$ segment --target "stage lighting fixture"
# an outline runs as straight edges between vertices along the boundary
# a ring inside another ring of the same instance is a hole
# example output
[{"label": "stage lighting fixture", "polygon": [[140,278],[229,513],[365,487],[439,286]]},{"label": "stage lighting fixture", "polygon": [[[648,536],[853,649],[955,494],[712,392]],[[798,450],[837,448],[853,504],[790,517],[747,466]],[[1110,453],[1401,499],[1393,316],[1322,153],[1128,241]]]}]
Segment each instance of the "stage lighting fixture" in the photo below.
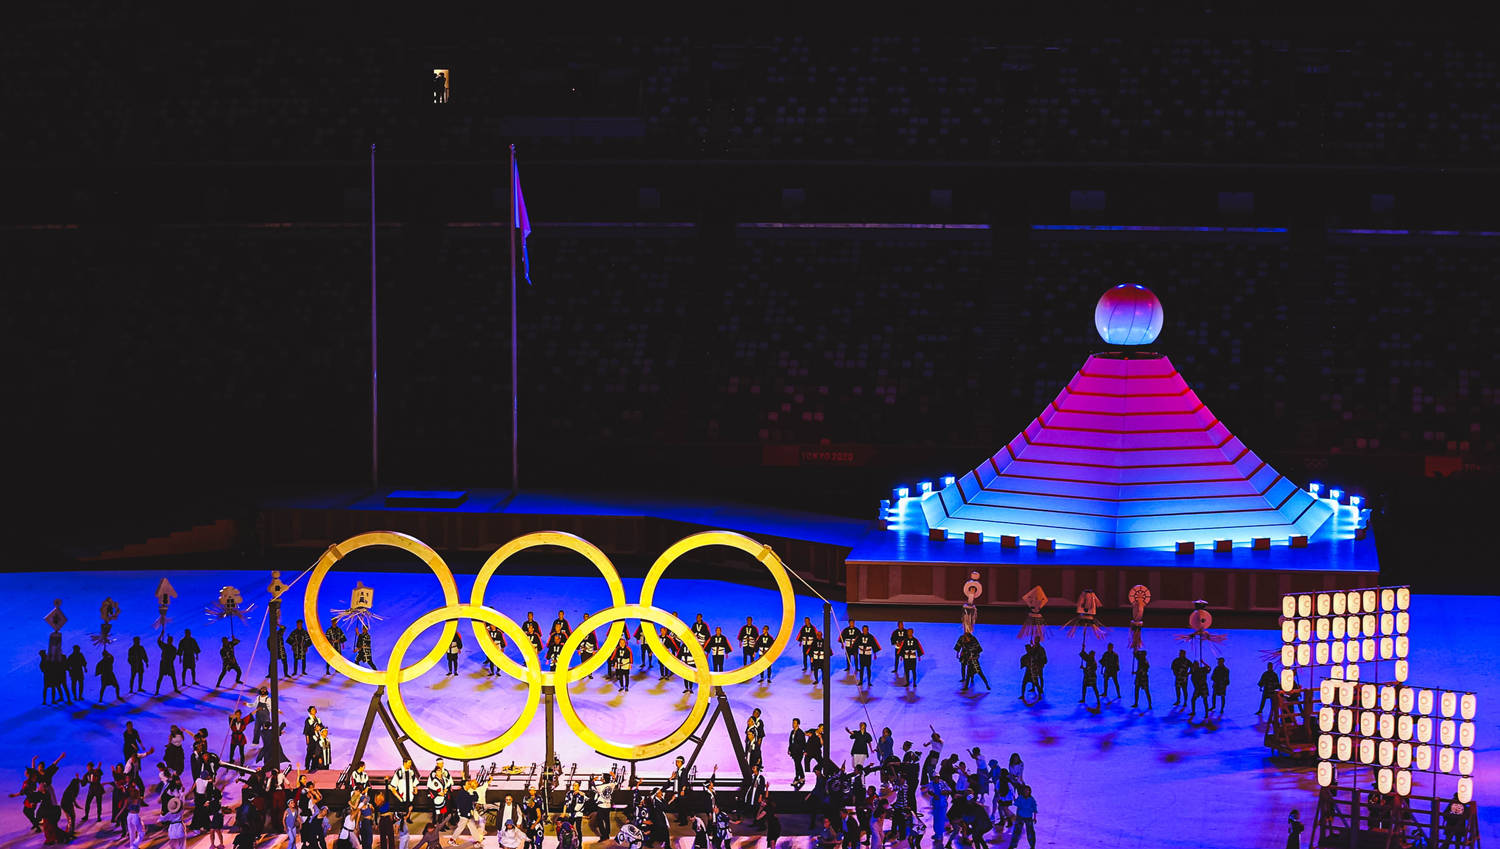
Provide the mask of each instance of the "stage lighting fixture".
[{"label": "stage lighting fixture", "polygon": [[1397,718],[1397,733],[1401,740],[1408,741],[1412,738],[1413,730],[1413,721],[1411,716],[1402,714]]},{"label": "stage lighting fixture", "polygon": [[1457,772],[1462,776],[1472,776],[1473,772],[1473,752],[1466,749],[1458,752],[1457,759]]},{"label": "stage lighting fixture", "polygon": [[1359,743],[1359,759],[1361,763],[1368,765],[1373,763],[1375,755],[1375,745],[1373,740],[1367,739],[1362,739]]},{"label": "stage lighting fixture", "polygon": [[1459,801],[1467,806],[1472,800],[1473,781],[1471,777],[1460,778],[1457,783],[1456,794]]},{"label": "stage lighting fixture", "polygon": [[1321,483],[1315,482],[1310,482],[1308,485],[1308,491],[1314,495],[1318,495],[1322,488]]},{"label": "stage lighting fixture", "polygon": [[1402,769],[1397,772],[1396,781],[1396,789],[1399,796],[1409,796],[1411,792],[1411,775],[1408,770]]},{"label": "stage lighting fixture", "polygon": [[932,481],[919,481],[918,485],[919,491],[924,494],[932,492],[933,486]]},{"label": "stage lighting fixture", "polygon": [[1418,691],[1417,703],[1418,713],[1425,715],[1431,715],[1434,707],[1434,695],[1432,691],[1427,689],[1423,689]]},{"label": "stage lighting fixture", "polygon": [[956,476],[949,475],[942,478],[942,483],[944,487],[946,487],[954,485],[956,481]]},{"label": "stage lighting fixture", "polygon": [[1324,732],[1331,732],[1334,728],[1336,716],[1336,710],[1331,707],[1325,706],[1319,709],[1319,729]]},{"label": "stage lighting fixture", "polygon": [[1323,761],[1319,763],[1317,770],[1317,778],[1318,784],[1322,787],[1329,787],[1333,782],[1333,764],[1328,761]]},{"label": "stage lighting fixture", "polygon": [[1456,723],[1450,719],[1445,719],[1440,722],[1439,727],[1439,740],[1445,746],[1452,746],[1456,740],[1457,732]]},{"label": "stage lighting fixture", "polygon": [[1473,748],[1475,737],[1475,724],[1470,721],[1464,721],[1458,725],[1458,738],[1459,744],[1465,748]]},{"label": "stage lighting fixture", "polygon": [[907,487],[899,487],[896,491],[897,497],[900,499],[907,499],[910,495],[910,489]]},{"label": "stage lighting fixture", "polygon": [[1341,501],[1343,493],[1342,489],[1332,488],[1329,493],[1329,497],[1336,502]]},{"label": "stage lighting fixture", "polygon": [[1419,771],[1427,771],[1431,769],[1432,757],[1431,747],[1426,745],[1418,745],[1415,749],[1415,762]]},{"label": "stage lighting fixture", "polygon": [[1432,720],[1428,717],[1421,717],[1417,719],[1416,728],[1416,737],[1419,742],[1425,744],[1430,743],[1432,739]]},{"label": "stage lighting fixture", "polygon": [[1319,593],[1316,597],[1316,607],[1317,615],[1321,617],[1325,617],[1329,615],[1332,602],[1330,593]]},{"label": "stage lighting fixture", "polygon": [[1310,645],[1306,643],[1297,645],[1296,659],[1299,666],[1309,666],[1311,663],[1311,649]]},{"label": "stage lighting fixture", "polygon": [[1354,495],[1350,497],[1350,504],[1357,510],[1360,508],[1364,501],[1363,497],[1358,495]]},{"label": "stage lighting fixture", "polygon": [[1298,613],[1299,617],[1311,617],[1313,610],[1313,596],[1304,594],[1297,597]]},{"label": "stage lighting fixture", "polygon": [[1332,593],[1332,613],[1336,616],[1342,616],[1346,613],[1347,607],[1347,595],[1342,592]]},{"label": "stage lighting fixture", "polygon": [[1297,623],[1297,641],[1306,642],[1311,639],[1312,629],[1312,624],[1310,619],[1300,619]]},{"label": "stage lighting fixture", "polygon": [[1377,786],[1380,793],[1389,794],[1393,791],[1394,780],[1393,771],[1388,768],[1380,768],[1377,774]]},{"label": "stage lighting fixture", "polygon": [[1450,691],[1442,693],[1440,703],[1442,716],[1447,717],[1452,717],[1455,713],[1457,709],[1457,694]]},{"label": "stage lighting fixture", "polygon": [[1439,752],[1439,770],[1444,773],[1452,773],[1456,764],[1453,750],[1449,748],[1442,748]]}]

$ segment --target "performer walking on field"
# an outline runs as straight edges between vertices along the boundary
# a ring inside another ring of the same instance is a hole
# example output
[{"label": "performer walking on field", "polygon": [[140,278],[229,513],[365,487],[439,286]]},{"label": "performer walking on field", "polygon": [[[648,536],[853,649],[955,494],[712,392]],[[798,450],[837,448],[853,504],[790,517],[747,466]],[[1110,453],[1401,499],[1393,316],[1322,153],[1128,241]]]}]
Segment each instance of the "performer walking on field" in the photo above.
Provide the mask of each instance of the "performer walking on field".
[{"label": "performer walking on field", "polygon": [[[336,654],[342,656],[342,650],[347,641],[347,636],[335,618],[330,623],[325,632],[328,641]],[[325,675],[332,674],[332,669],[325,658]]]},{"label": "performer walking on field", "polygon": [[133,637],[133,642],[127,653],[127,661],[130,668],[129,692],[134,694],[138,689],[144,691],[144,671],[150,662],[145,649],[140,642],[140,637]]},{"label": "performer walking on field", "polygon": [[197,641],[192,637],[190,629],[185,629],[182,637],[178,642],[178,657],[181,663],[181,674],[182,684],[186,687],[190,674],[194,685],[198,684],[196,677],[196,661],[201,652],[201,648]]},{"label": "performer walking on field", "polygon": [[979,659],[982,652],[982,647],[976,636],[971,632],[963,632],[955,644],[954,649],[960,662],[961,668],[962,688],[966,690],[972,687],[976,676],[984,681],[987,691],[991,688],[979,664]]},{"label": "performer walking on field", "polygon": [[[755,646],[757,659],[767,656],[774,645],[775,640],[768,626],[763,626],[761,633],[756,639]],[[774,663],[769,663],[761,673],[758,679],[769,685],[771,680]]]},{"label": "performer walking on field", "polygon": [[1109,686],[1113,682],[1116,693],[1116,699],[1121,697],[1118,675],[1119,671],[1119,655],[1115,652],[1112,642],[1107,644],[1106,649],[1099,658],[1100,669],[1103,681],[1103,695],[1108,699]]},{"label": "performer walking on field", "polygon": [[877,639],[869,630],[869,625],[864,625],[856,641],[859,656],[858,681],[866,686],[873,686],[873,665],[874,659],[881,649]]},{"label": "performer walking on field", "polygon": [[721,627],[715,627],[713,636],[709,637],[706,647],[710,660],[712,671],[723,671],[724,661],[728,654],[733,650],[728,638],[723,634]]},{"label": "performer walking on field", "polygon": [[1144,692],[1148,701],[1148,710],[1153,708],[1149,686],[1149,664],[1146,649],[1138,649],[1133,652],[1134,662],[1134,701],[1132,707],[1138,707],[1140,695]]},{"label": "performer walking on field", "polygon": [[816,636],[811,654],[812,674],[812,682],[815,686],[819,684],[825,665],[829,658],[829,647],[826,640],[821,632],[815,632]]},{"label": "performer walking on field", "polygon": [[910,689],[915,689],[917,681],[917,662],[925,653],[919,640],[915,635],[914,630],[908,629],[906,635],[897,651],[904,665],[905,674],[902,685]]},{"label": "performer walking on field", "polygon": [[890,636],[890,645],[893,651],[893,674],[899,674],[903,660],[902,647],[904,642],[911,633],[910,629],[907,629],[902,621],[898,621]]},{"label": "performer walking on field", "polygon": [[1100,695],[1097,685],[1097,677],[1098,665],[1094,651],[1081,650],[1079,654],[1081,661],[1080,667],[1083,671],[1083,677],[1081,695],[1079,702],[1081,704],[1085,703],[1087,694],[1091,689],[1096,696],[1096,708],[1100,706]]},{"label": "performer walking on field", "polygon": [[846,675],[857,668],[858,645],[860,630],[851,619],[844,629],[840,631],[838,640],[846,655]]},{"label": "performer walking on field", "polygon": [[176,672],[176,663],[177,649],[173,642],[171,635],[166,635],[164,639],[158,638],[159,662],[155,693],[160,694],[161,681],[165,677],[169,677],[172,682],[174,692],[180,692]]},{"label": "performer walking on field", "polygon": [[759,630],[754,626],[752,617],[747,617],[745,625],[740,628],[737,635],[739,643],[742,649],[742,667],[751,664],[755,659],[756,643],[759,636]]},{"label": "performer walking on field", "polygon": [[306,674],[306,662],[309,651],[312,645],[312,640],[303,620],[299,619],[296,623],[296,628],[287,636],[287,643],[290,647],[292,656],[291,675]]},{"label": "performer walking on field", "polygon": [[810,657],[817,632],[811,621],[810,617],[804,617],[804,623],[798,631],[796,638],[802,652],[802,666],[804,674],[808,671]]},{"label": "performer walking on field", "polygon": [[1187,656],[1185,649],[1180,649],[1177,657],[1172,660],[1170,666],[1174,679],[1175,695],[1174,706],[1186,706],[1189,698],[1188,683],[1193,667],[1193,663]]},{"label": "performer walking on field", "polygon": [[633,661],[631,649],[626,637],[622,634],[613,651],[612,662],[612,675],[617,685],[617,692],[627,692],[630,684]]},{"label": "performer walking on field", "polygon": [[241,670],[236,657],[235,648],[239,643],[238,638],[222,637],[220,649],[221,663],[221,671],[216,682],[215,689],[221,686],[225,676],[231,669],[235,674],[234,685],[238,686],[242,683]]},{"label": "performer walking on field", "polygon": [[1258,717],[1262,712],[1269,703],[1274,707],[1274,701],[1273,696],[1279,686],[1279,680],[1274,670],[1273,662],[1267,662],[1265,670],[1260,677],[1257,683],[1261,693],[1261,699],[1256,712]]}]

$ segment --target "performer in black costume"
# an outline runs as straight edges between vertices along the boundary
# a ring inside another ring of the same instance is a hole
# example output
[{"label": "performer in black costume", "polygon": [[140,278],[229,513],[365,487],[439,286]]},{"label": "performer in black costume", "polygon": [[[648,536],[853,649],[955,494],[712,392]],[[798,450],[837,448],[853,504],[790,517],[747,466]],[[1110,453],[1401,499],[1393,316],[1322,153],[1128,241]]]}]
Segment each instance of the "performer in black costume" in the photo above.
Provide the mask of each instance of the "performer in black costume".
[{"label": "performer in black costume", "polygon": [[911,630],[905,627],[904,622],[898,620],[890,636],[890,643],[893,653],[893,674],[899,674],[903,659],[902,646],[907,637],[911,635]]},{"label": "performer in black costume", "polygon": [[456,631],[445,652],[446,669],[445,676],[456,676],[459,674],[458,667],[458,662],[461,655],[463,643],[461,635]]},{"label": "performer in black costume", "polygon": [[144,689],[144,670],[150,663],[145,649],[140,642],[140,637],[133,637],[133,642],[127,653],[127,662],[130,668],[129,690],[130,694]]},{"label": "performer in black costume", "polygon": [[987,690],[991,688],[979,664],[979,659],[982,652],[982,647],[976,636],[971,632],[963,632],[959,637],[955,644],[954,648],[961,666],[962,688],[966,690],[973,686],[975,676],[984,681]]},{"label": "performer in black costume", "polygon": [[825,665],[829,657],[829,647],[821,632],[815,632],[816,635],[810,657],[812,669],[813,685],[819,685]]},{"label": "performer in black costume", "polygon": [[1227,689],[1230,682],[1230,672],[1223,657],[1219,657],[1211,673],[1211,678],[1213,686],[1213,699],[1210,705],[1216,705],[1222,716],[1227,700]]},{"label": "performer in black costume", "polygon": [[72,699],[80,701],[84,699],[83,686],[88,669],[88,663],[79,646],[75,645],[72,652],[64,660],[64,665],[68,675],[70,683],[69,693]]},{"label": "performer in black costume", "polygon": [[1275,705],[1273,697],[1279,686],[1279,679],[1276,673],[1272,662],[1267,662],[1266,669],[1258,680],[1257,685],[1261,693],[1261,698],[1256,713],[1259,717],[1268,704]]},{"label": "performer in black costume", "polygon": [[617,685],[617,692],[628,691],[631,679],[632,665],[633,660],[629,643],[623,634],[614,649],[612,659],[613,677]]},{"label": "performer in black costume", "polygon": [[802,652],[802,667],[805,674],[808,670],[810,657],[817,632],[811,621],[810,617],[804,617],[804,623],[797,633],[796,638]]},{"label": "performer in black costume", "polygon": [[728,638],[722,632],[722,627],[716,627],[713,634],[709,639],[706,645],[707,652],[709,656],[712,671],[723,671],[724,661],[727,655],[733,650]]},{"label": "performer in black costume", "polygon": [[1132,707],[1138,707],[1139,699],[1142,692],[1146,694],[1148,702],[1148,709],[1153,709],[1149,686],[1149,664],[1146,649],[1138,649],[1133,652],[1134,664],[1134,701]]},{"label": "performer in black costume", "polygon": [[372,638],[369,627],[361,626],[357,628],[355,650],[355,663],[367,665],[372,669],[377,669],[373,660]]},{"label": "performer in black costume", "polygon": [[917,681],[917,662],[925,653],[923,648],[913,629],[908,629],[898,652],[904,665],[905,676],[902,684],[908,688],[915,688]]},{"label": "performer in black costume", "polygon": [[303,620],[299,619],[296,623],[296,627],[287,638],[287,643],[291,648],[292,658],[291,675],[306,674],[306,662],[312,640]]},{"label": "performer in black costume", "polygon": [[222,637],[220,649],[221,663],[221,671],[215,684],[216,689],[221,685],[226,674],[231,670],[236,674],[234,683],[236,686],[242,684],[241,670],[236,657],[235,648],[239,643],[238,638]]},{"label": "performer in black costume", "polygon": [[172,681],[174,692],[180,692],[176,672],[176,662],[177,650],[171,635],[165,635],[164,639],[158,638],[159,657],[158,674],[155,687],[155,693],[160,694],[161,681],[165,677],[169,677]]},{"label": "performer in black costume", "polygon": [[[764,657],[769,653],[775,642],[768,625],[763,627],[761,632],[756,639],[755,648],[757,659]],[[766,667],[760,674],[759,679],[768,685],[771,681],[774,663],[768,663]]]},{"label": "performer in black costume", "polygon": [[1121,693],[1118,679],[1119,667],[1119,655],[1115,652],[1112,642],[1107,644],[1106,649],[1100,656],[1099,663],[1103,686],[1103,694],[1107,699],[1110,685],[1113,682],[1116,692],[1116,698],[1121,698]]},{"label": "performer in black costume", "polygon": [[1174,706],[1184,705],[1188,704],[1189,694],[1188,687],[1189,679],[1193,669],[1193,663],[1187,656],[1185,649],[1180,649],[1177,657],[1172,660],[1170,667],[1174,677],[1175,695]]},{"label": "performer in black costume", "polygon": [[[347,641],[347,637],[344,631],[336,620],[331,620],[325,631],[325,635],[335,654],[342,655],[342,650]],[[325,658],[325,675],[331,674],[332,669]]]},{"label": "performer in black costume", "polygon": [[877,639],[869,630],[869,625],[864,625],[856,641],[859,661],[858,670],[859,677],[857,682],[868,686],[872,685],[874,659],[881,649]]},{"label": "performer in black costume", "polygon": [[1196,705],[1199,700],[1203,700],[1206,717],[1210,710],[1210,701],[1208,685],[1209,668],[1206,663],[1200,661],[1191,663],[1191,671],[1192,693],[1190,699],[1190,718],[1196,715]]},{"label": "performer in black costume", "polygon": [[858,644],[860,632],[854,621],[850,620],[844,629],[840,631],[838,640],[846,655],[846,675],[857,668]]},{"label": "performer in black costume", "polygon": [[178,642],[178,657],[181,664],[181,674],[182,684],[186,687],[190,674],[194,685],[198,684],[196,676],[196,661],[202,650],[196,639],[192,637],[190,629],[185,629],[182,637]]},{"label": "performer in black costume", "polygon": [[105,647],[101,653],[101,657],[95,664],[94,673],[100,680],[99,702],[104,702],[104,693],[107,688],[113,688],[117,700],[122,698],[117,678],[113,669],[114,657]]},{"label": "performer in black costume", "polygon": [[750,664],[755,660],[756,643],[759,636],[759,630],[754,626],[752,617],[747,617],[745,625],[740,628],[737,634],[738,642],[742,649],[742,667]]},{"label": "performer in black costume", "polygon": [[703,618],[703,614],[697,613],[694,623],[690,626],[693,633],[698,640],[700,645],[705,645],[711,634],[711,630]]},{"label": "performer in black costume", "polygon": [[795,774],[792,786],[794,790],[800,789],[805,780],[805,774],[802,762],[805,754],[807,743],[807,736],[800,726],[800,718],[793,717],[792,726],[788,736],[787,752],[794,766]]},{"label": "performer in black costume", "polygon": [[1083,675],[1080,704],[1085,703],[1087,694],[1091,689],[1096,697],[1096,707],[1100,707],[1100,695],[1097,684],[1098,665],[1094,651],[1081,650],[1079,654],[1081,661],[1080,667],[1083,671]]}]

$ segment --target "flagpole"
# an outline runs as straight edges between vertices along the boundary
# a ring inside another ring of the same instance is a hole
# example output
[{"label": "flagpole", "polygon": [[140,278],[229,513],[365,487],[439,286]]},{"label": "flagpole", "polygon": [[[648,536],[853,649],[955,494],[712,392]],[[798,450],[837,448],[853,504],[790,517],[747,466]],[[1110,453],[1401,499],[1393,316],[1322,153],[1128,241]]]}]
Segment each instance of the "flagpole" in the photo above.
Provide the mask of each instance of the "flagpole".
[{"label": "flagpole", "polygon": [[373,488],[379,486],[378,396],[378,330],[376,248],[375,160],[376,145],[372,143],[370,147],[370,238],[371,242],[370,269],[370,328],[371,350],[370,370],[371,378],[371,479]]},{"label": "flagpole", "polygon": [[510,292],[511,334],[512,440],[511,469],[512,497],[517,496],[519,487],[518,420],[518,334],[515,230],[518,224],[518,193],[515,148],[512,143],[509,147],[511,184],[510,223],[509,231],[510,241]]}]

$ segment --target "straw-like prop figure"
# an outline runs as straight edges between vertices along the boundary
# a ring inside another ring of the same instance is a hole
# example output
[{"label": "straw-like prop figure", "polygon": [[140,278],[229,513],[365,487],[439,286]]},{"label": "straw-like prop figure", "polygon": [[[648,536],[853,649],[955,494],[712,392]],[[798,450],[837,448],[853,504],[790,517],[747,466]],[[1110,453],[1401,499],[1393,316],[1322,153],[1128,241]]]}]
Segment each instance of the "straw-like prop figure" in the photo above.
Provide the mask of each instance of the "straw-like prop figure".
[{"label": "straw-like prop figure", "polygon": [[1082,631],[1083,639],[1083,646],[1086,646],[1087,639],[1090,634],[1101,639],[1107,635],[1108,630],[1097,621],[1097,613],[1099,606],[1099,600],[1095,592],[1090,589],[1086,589],[1079,595],[1075,607],[1076,614],[1067,624],[1066,634],[1071,638]]},{"label": "straw-like prop figure", "polygon": [[1047,634],[1047,628],[1042,612],[1048,600],[1047,596],[1040,586],[1035,586],[1019,599],[1028,607],[1027,615],[1018,635],[1020,639],[1028,643],[1033,640],[1044,641]]},{"label": "straw-like prop figure", "polygon": [[347,626],[353,624],[358,629],[369,630],[371,621],[383,619],[372,612],[373,600],[373,589],[365,586],[362,582],[358,582],[352,592],[349,608],[332,610],[336,622],[341,626]]},{"label": "straw-like prop figure", "polygon": [[1199,599],[1194,602],[1194,610],[1189,617],[1189,624],[1192,630],[1187,634],[1177,636],[1178,640],[1196,644],[1198,660],[1202,661],[1203,649],[1206,642],[1216,656],[1222,655],[1214,644],[1222,642],[1228,638],[1224,635],[1209,632],[1214,618],[1207,609],[1207,601]]},{"label": "straw-like prop figure", "polygon": [[983,593],[983,586],[979,581],[980,573],[972,570],[969,574],[969,580],[963,585],[962,590],[966,600],[962,607],[962,625],[965,633],[972,633],[977,620],[977,610],[976,601]]},{"label": "straw-like prop figure", "polygon": [[1129,646],[1132,651],[1143,647],[1142,633],[1144,610],[1151,600],[1150,590],[1145,586],[1139,584],[1132,587],[1127,596],[1131,606],[1132,617],[1130,623],[1130,639]]},{"label": "straw-like prop figure", "polygon": [[89,635],[91,643],[96,646],[104,647],[114,642],[115,638],[111,633],[112,623],[119,615],[119,605],[108,596],[100,606],[100,616],[101,622],[99,631]]},{"label": "straw-like prop figure", "polygon": [[47,658],[56,661],[63,659],[61,627],[67,622],[67,617],[61,610],[60,599],[55,599],[53,609],[42,618],[52,629],[48,639]]},{"label": "straw-like prop figure", "polygon": [[244,605],[241,592],[235,587],[226,585],[221,589],[216,603],[206,607],[206,613],[210,622],[215,622],[228,619],[231,638],[234,638],[234,624],[236,620],[246,622],[245,614],[251,610],[254,605]]}]

